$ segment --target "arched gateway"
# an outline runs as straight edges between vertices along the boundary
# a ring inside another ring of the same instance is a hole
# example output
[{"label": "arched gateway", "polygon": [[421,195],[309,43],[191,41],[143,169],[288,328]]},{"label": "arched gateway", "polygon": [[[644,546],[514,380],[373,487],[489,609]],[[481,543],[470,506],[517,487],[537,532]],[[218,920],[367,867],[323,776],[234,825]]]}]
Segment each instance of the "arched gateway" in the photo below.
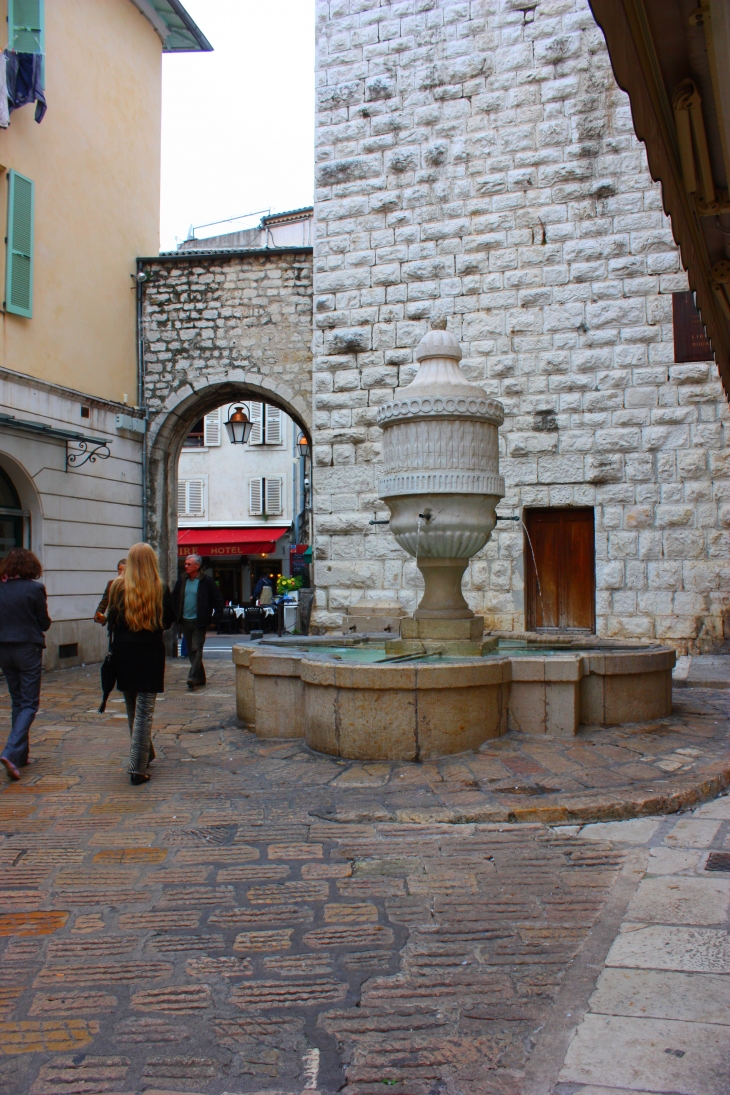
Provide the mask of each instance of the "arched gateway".
[{"label": "arched gateway", "polygon": [[177,470],[181,447],[193,423],[208,411],[235,400],[259,400],[283,409],[310,438],[312,422],[311,293],[311,248],[281,249],[261,251],[178,252],[139,262],[142,279],[142,378],[144,400],[150,411],[147,444],[146,495],[146,536],[157,550],[168,581],[176,574],[177,536]]}]

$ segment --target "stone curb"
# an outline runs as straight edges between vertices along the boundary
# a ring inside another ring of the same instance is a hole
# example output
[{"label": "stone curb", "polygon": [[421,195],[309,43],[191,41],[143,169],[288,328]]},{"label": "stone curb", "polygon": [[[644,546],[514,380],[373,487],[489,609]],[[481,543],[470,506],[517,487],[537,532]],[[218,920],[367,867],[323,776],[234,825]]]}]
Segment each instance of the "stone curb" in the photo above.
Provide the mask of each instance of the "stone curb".
[{"label": "stone curb", "polygon": [[542,796],[540,804],[524,806],[523,796],[508,798],[504,805],[489,804],[461,809],[438,807],[390,810],[379,804],[357,808],[310,812],[310,816],[337,823],[389,822],[413,824],[521,823],[565,824],[623,820],[641,816],[676,813],[696,806],[718,795],[730,785],[730,759],[707,768],[704,772],[672,781],[666,789],[638,788],[613,789],[609,792],[588,792],[566,796]]}]

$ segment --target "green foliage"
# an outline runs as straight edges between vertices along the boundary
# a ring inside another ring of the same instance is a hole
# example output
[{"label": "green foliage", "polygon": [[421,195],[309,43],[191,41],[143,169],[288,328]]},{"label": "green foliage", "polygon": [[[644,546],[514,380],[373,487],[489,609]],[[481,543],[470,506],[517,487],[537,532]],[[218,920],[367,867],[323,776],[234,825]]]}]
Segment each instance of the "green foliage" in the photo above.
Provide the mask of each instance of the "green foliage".
[{"label": "green foliage", "polygon": [[288,593],[300,589],[302,586],[302,577],[298,574],[297,576],[290,578],[279,576],[277,580],[277,584],[276,591],[279,595]]}]

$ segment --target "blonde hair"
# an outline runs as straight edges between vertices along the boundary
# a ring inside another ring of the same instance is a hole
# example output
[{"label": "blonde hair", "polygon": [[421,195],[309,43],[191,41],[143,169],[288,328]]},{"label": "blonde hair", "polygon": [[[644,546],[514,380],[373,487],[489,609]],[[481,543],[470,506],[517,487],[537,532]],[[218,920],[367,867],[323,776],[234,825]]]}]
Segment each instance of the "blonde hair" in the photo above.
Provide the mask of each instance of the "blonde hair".
[{"label": "blonde hair", "polygon": [[125,573],[113,582],[110,592],[110,603],[124,612],[127,627],[133,632],[145,630],[154,631],[162,628],[162,617],[163,585],[159,572],[157,555],[149,544],[141,542],[131,546],[127,556]]}]

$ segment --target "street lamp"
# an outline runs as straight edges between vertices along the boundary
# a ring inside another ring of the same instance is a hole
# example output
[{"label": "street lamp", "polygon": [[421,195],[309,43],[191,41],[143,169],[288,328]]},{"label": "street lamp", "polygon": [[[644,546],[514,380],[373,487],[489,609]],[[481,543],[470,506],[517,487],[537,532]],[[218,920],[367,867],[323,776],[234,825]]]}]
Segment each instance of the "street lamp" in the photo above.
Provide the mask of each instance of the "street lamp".
[{"label": "street lamp", "polygon": [[308,439],[303,432],[298,439],[297,445],[302,458],[306,458],[309,454],[310,450]]},{"label": "street lamp", "polygon": [[242,445],[247,442],[252,429],[252,425],[243,407],[239,405],[234,408],[233,413],[229,412],[228,420],[224,423],[231,444],[236,445]]}]

